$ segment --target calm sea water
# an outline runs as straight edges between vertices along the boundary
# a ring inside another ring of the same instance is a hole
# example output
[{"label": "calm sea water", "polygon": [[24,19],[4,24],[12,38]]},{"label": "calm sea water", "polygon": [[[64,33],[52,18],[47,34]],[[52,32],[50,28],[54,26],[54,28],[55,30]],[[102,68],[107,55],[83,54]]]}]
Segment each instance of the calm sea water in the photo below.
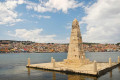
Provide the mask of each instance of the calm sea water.
[{"label": "calm sea water", "polygon": [[[31,59],[31,63],[41,63],[50,62],[51,57],[53,56],[56,60],[57,61],[61,61],[67,57],[67,53],[15,53],[17,54],[13,53],[5,54],[0,53],[0,80],[120,80],[120,67],[114,69],[110,72],[109,72],[102,76],[98,78],[94,77],[86,76],[82,75],[66,74],[55,72],[39,70],[32,69],[26,68],[27,60],[27,58],[30,58]],[[86,57],[93,61],[94,60],[98,61],[99,62],[108,62],[108,58],[111,57],[113,62],[116,62],[117,60],[117,56],[120,56],[120,52],[98,52],[94,53],[90,52],[92,53],[86,53]]]}]

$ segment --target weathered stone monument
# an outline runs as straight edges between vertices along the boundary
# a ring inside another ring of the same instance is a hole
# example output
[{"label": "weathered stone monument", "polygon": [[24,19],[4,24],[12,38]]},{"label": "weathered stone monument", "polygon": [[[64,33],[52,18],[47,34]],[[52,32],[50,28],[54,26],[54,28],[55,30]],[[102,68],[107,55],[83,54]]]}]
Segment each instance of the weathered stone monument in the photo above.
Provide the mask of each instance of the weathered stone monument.
[{"label": "weathered stone monument", "polygon": [[83,48],[82,38],[80,30],[79,24],[77,20],[78,19],[74,19],[72,25],[71,35],[70,40],[69,46],[67,59],[63,61],[65,61],[67,63],[71,63],[82,64],[86,64],[90,62],[88,58],[87,60],[85,57],[85,54]]},{"label": "weathered stone monument", "polygon": [[86,58],[85,55],[83,48],[82,38],[80,30],[80,27],[78,22],[77,19],[74,19],[72,25],[71,35],[70,40],[68,52],[67,59],[62,60],[64,61],[56,62],[55,60],[52,56],[51,58],[51,62],[47,63],[34,64],[30,64],[30,58],[28,58],[28,63],[27,67],[36,68],[47,70],[57,71],[60,72],[75,73],[86,74],[90,75],[99,76],[120,65],[120,57],[118,57],[118,62],[116,63],[117,62],[112,62],[111,58],[109,58],[109,62],[108,63],[104,62],[97,62],[95,61],[93,62]]},{"label": "weathered stone monument", "polygon": [[68,54],[67,59],[85,59],[85,56],[83,48],[82,39],[80,31],[79,24],[77,20],[78,19],[74,19],[73,24],[72,22],[72,27],[70,40]]}]

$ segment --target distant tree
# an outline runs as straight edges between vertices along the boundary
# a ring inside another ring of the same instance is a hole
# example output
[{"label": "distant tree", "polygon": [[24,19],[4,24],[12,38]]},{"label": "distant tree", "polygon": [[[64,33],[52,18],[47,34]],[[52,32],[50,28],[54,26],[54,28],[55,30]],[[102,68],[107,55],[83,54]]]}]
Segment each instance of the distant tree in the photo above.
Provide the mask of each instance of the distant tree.
[{"label": "distant tree", "polygon": [[120,45],[120,42],[116,44],[116,45]]}]

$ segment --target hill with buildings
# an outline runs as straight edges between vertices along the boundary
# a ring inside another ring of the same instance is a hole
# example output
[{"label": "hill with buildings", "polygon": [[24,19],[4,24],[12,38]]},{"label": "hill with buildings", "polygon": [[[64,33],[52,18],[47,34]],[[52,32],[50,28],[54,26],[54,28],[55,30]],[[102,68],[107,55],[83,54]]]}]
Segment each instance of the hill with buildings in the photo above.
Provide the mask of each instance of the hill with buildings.
[{"label": "hill with buildings", "polygon": [[[68,43],[64,44],[58,43],[37,43],[30,41],[22,41],[6,40],[0,40],[0,53],[26,53],[24,52],[33,53],[50,53],[55,52],[53,53],[60,52],[67,52],[68,50],[68,45],[69,45]],[[116,52],[120,51],[120,43],[114,44],[108,44],[92,43],[83,43],[84,51],[87,52]]]}]

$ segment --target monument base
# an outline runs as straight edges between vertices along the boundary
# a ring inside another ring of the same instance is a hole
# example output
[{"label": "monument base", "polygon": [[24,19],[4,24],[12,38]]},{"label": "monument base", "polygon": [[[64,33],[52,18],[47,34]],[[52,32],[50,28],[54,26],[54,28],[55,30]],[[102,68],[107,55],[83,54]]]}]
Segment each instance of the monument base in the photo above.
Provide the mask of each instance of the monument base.
[{"label": "monument base", "polygon": [[82,65],[80,66],[92,63],[89,59],[64,59],[64,61],[62,61],[66,63],[64,64],[75,65]]},{"label": "monument base", "polygon": [[83,65],[75,64],[66,64],[66,62],[64,61],[62,62],[55,62],[54,66],[53,67],[53,63],[49,62],[51,63],[47,63],[33,64],[27,65],[27,67],[32,68],[42,69],[47,70],[60,72],[69,73],[84,74],[94,76],[100,76],[116,67],[119,65],[120,65],[120,63],[112,63],[112,66],[109,66],[109,63],[100,62],[102,63],[97,63],[97,69],[98,70],[94,71],[94,64],[95,63],[91,62],[88,64]]}]

